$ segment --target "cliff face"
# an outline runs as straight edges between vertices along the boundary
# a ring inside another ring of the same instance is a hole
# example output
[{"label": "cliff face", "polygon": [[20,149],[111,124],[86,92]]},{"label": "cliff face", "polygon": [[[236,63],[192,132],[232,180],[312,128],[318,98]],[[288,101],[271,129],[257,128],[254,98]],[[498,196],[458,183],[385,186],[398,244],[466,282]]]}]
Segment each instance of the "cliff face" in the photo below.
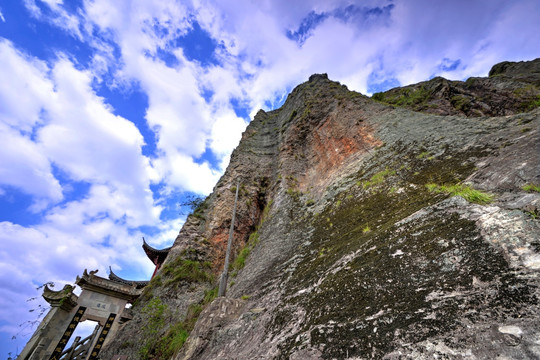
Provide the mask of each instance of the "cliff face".
[{"label": "cliff face", "polygon": [[[452,104],[454,91],[440,91],[427,102],[441,104],[441,116],[413,111],[417,105],[403,100],[398,107],[384,103],[396,89],[370,99],[318,74],[296,88],[281,108],[270,112],[260,111],[247,128],[225,174],[205,202],[186,221],[165,264],[133,308],[134,318],[102,353],[103,360],[122,353],[134,359],[253,359],[412,358],[511,358],[535,359],[540,357],[539,287],[540,255],[540,227],[538,218],[540,203],[540,110],[533,100],[526,108],[514,87],[525,84],[538,97],[539,61],[496,64],[490,78],[472,80],[483,90],[469,93],[472,111],[451,112],[444,104]],[[217,277],[222,267],[237,180],[241,183],[233,251],[237,258],[232,265],[227,297],[215,298]],[[451,89],[468,84],[435,79],[430,82],[449,84]],[[480,113],[473,110],[488,103],[491,109]],[[506,102],[498,98],[509,92],[515,95]]]}]

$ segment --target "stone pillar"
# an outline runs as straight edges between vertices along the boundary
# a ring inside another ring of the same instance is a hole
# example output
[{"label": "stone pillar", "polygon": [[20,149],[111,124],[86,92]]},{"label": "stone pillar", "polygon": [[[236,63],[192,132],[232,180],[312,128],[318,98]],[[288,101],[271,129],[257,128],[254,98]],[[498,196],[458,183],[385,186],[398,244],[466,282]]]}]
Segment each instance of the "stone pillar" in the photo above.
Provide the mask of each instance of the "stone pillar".
[{"label": "stone pillar", "polygon": [[76,312],[77,296],[73,294],[73,287],[67,284],[62,291],[54,291],[45,286],[43,296],[47,302],[51,305],[51,308],[41,323],[36,331],[17,359],[24,360],[38,360],[49,359],[71,323]]}]

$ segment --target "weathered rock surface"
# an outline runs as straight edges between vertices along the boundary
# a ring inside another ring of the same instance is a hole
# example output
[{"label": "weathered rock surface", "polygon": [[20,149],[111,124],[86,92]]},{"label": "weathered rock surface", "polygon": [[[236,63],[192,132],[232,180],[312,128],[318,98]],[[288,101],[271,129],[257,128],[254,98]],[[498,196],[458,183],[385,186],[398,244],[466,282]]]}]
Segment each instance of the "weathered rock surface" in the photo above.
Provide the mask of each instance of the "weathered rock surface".
[{"label": "weathered rock surface", "polygon": [[481,78],[473,77],[464,82],[460,81],[450,81],[441,77],[437,77],[427,81],[405,87],[392,89],[386,92],[374,94],[374,98],[382,102],[406,107],[418,111],[442,115],[489,116],[495,116],[510,115],[531,110],[540,106],[540,59],[526,62],[505,62],[497,64],[491,69],[488,78]]},{"label": "weathered rock surface", "polygon": [[[442,116],[417,112],[372,100],[318,74],[296,88],[281,108],[270,112],[260,111],[247,128],[227,170],[205,203],[190,216],[177,238],[171,257],[134,307],[134,318],[103,353],[103,360],[122,353],[134,358],[187,359],[404,359],[540,359],[540,225],[539,221],[540,193],[522,186],[540,183],[540,108],[522,108],[523,98],[518,95],[506,102],[498,100],[516,84],[530,84],[538,94],[538,61],[494,66],[491,78],[474,80],[482,89],[472,95],[476,105],[488,104],[491,110],[450,112],[443,104]],[[215,286],[223,257],[237,179],[241,184],[234,249],[240,260],[233,267],[226,298],[213,299],[208,290]],[[491,202],[447,194],[440,186],[462,184],[494,195]],[[182,330],[194,328],[180,350],[171,339]],[[463,115],[507,114],[495,117],[467,117]],[[448,103],[448,95],[441,96],[432,102]],[[151,309],[160,304],[161,314]]]}]

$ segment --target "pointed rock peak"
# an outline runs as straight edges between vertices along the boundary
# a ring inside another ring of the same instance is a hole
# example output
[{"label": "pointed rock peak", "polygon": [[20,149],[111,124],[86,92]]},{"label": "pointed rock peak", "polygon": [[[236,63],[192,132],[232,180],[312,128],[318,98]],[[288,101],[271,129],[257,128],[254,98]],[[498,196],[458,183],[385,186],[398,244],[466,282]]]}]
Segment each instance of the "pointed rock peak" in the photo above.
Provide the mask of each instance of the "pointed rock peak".
[{"label": "pointed rock peak", "polygon": [[328,76],[327,73],[322,73],[324,74],[314,74],[309,77],[309,82],[315,82],[319,80],[328,80]]},{"label": "pointed rock peak", "polygon": [[263,109],[260,109],[256,114],[254,117],[254,120],[260,118],[265,118],[267,114]]}]

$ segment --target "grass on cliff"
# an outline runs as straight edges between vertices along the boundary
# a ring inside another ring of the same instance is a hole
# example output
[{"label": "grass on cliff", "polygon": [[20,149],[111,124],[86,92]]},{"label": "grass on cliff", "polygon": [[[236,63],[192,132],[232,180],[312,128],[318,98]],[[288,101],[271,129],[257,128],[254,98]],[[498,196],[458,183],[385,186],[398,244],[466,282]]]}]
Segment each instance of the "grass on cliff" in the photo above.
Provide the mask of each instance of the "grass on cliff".
[{"label": "grass on cliff", "polygon": [[385,169],[375,174],[367,181],[359,181],[358,180],[357,185],[362,186],[364,189],[372,187],[380,184],[384,182],[387,177],[391,176],[396,174],[396,171],[388,168]]},{"label": "grass on cliff", "polygon": [[482,204],[488,204],[492,202],[494,196],[490,194],[474,189],[469,186],[464,184],[446,185],[439,185],[430,183],[425,185],[429,191],[437,193],[444,193],[448,194],[452,196],[461,196],[466,200],[473,203]]},{"label": "grass on cliff", "polygon": [[164,305],[159,297],[155,297],[142,308],[140,312],[145,315],[146,319],[145,323],[141,328],[141,330],[147,340],[144,345],[139,349],[139,354],[142,360],[150,359],[151,353],[155,352],[153,348],[160,331],[165,325],[164,315],[168,307],[165,303]]},{"label": "grass on cliff", "polygon": [[522,187],[522,188],[524,191],[531,192],[539,192],[540,194],[540,185],[532,184],[527,184]]},{"label": "grass on cliff", "polygon": [[450,102],[455,109],[465,112],[468,112],[470,109],[472,104],[471,100],[467,97],[463,95],[454,95],[450,100]]},{"label": "grass on cliff", "polygon": [[166,265],[163,269],[161,275],[168,278],[164,285],[166,286],[184,281],[189,283],[196,282],[212,282],[214,279],[211,270],[211,262],[202,262],[184,259],[180,256],[172,262]]},{"label": "grass on cliff", "polygon": [[392,91],[374,93],[372,97],[375,100],[386,103],[401,106],[407,106],[416,108],[425,104],[431,95],[428,89],[426,89],[423,85],[418,88],[406,88],[396,89]]},{"label": "grass on cliff", "polygon": [[259,240],[259,235],[258,229],[250,235],[247,243],[240,251],[230,266],[230,270],[232,270],[232,276],[235,277],[240,269],[244,268],[245,264],[247,258],[251,252],[252,248],[258,244]]},{"label": "grass on cliff", "polygon": [[269,212],[272,205],[272,201],[270,201],[263,210],[260,221],[256,228],[254,232],[250,234],[248,241],[244,247],[240,251],[230,266],[230,270],[232,270],[232,276],[235,277],[240,269],[244,268],[247,258],[251,252],[252,249],[258,244],[259,240],[259,230],[260,228],[267,218]]},{"label": "grass on cliff", "polygon": [[203,300],[199,303],[192,304],[188,307],[187,312],[183,320],[174,323],[163,333],[164,330],[167,325],[166,320],[172,316],[171,311],[167,304],[164,304],[159,297],[155,297],[151,300],[141,309],[141,313],[145,315],[148,320],[140,327],[146,341],[139,350],[139,355],[142,360],[169,359],[181,349],[192,331],[199,316],[205,307],[217,297],[218,287],[206,291]]}]

